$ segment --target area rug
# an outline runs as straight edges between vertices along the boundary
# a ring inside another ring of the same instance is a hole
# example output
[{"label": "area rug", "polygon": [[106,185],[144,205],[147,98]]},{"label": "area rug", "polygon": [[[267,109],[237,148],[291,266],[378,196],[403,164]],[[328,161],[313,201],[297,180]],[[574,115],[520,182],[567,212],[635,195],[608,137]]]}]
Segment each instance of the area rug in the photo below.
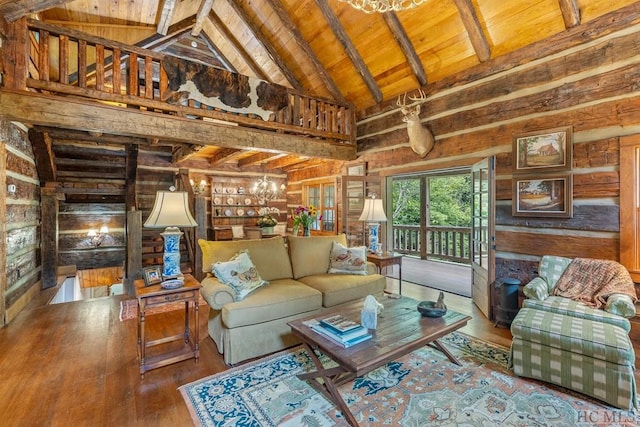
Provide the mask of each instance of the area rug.
[{"label": "area rug", "polygon": [[[128,320],[137,318],[138,312],[137,303],[137,299],[127,299],[121,301],[119,317],[120,321]],[[178,302],[176,303],[168,304],[157,307],[151,307],[145,311],[147,315],[148,315],[184,309],[184,302]],[[202,310],[206,306],[206,302],[201,294],[200,296],[199,307]]]},{"label": "area rug", "polygon": [[[461,333],[453,333],[441,340],[461,361],[463,366],[455,365],[436,349],[425,347],[339,387],[341,394],[361,426],[586,426],[603,425],[634,426],[640,424],[640,417],[629,412],[613,409],[581,395],[539,382],[513,376],[507,368],[508,349],[492,345],[469,337]],[[347,426],[346,420],[333,404],[295,375],[315,368],[302,346],[184,385],[179,388],[196,425],[211,426]],[[325,364],[331,364],[327,357],[320,355]]]}]

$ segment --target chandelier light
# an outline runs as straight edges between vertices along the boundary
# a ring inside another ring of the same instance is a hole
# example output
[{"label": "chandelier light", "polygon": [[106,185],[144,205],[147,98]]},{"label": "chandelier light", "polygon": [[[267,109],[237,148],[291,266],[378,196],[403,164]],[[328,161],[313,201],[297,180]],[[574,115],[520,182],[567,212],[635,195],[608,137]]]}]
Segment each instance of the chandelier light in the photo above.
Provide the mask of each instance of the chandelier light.
[{"label": "chandelier light", "polygon": [[339,1],[349,3],[354,8],[362,11],[366,13],[383,13],[393,11],[400,11],[414,8],[422,4],[426,0],[339,0]]},{"label": "chandelier light", "polygon": [[264,204],[276,198],[280,191],[284,191],[286,185],[282,184],[279,189],[277,185],[274,181],[269,181],[266,176],[257,180],[254,184],[250,191],[250,193],[256,200],[260,204]]}]

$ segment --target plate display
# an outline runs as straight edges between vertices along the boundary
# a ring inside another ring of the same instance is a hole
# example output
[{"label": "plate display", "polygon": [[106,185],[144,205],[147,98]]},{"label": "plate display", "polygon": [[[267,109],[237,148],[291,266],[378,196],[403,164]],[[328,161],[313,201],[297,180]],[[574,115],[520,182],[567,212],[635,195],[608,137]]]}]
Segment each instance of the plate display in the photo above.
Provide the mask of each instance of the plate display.
[{"label": "plate display", "polygon": [[215,193],[219,193],[217,194],[223,193],[223,189],[221,187],[217,187],[214,189]]},{"label": "plate display", "polygon": [[226,189],[226,192],[229,194],[235,194],[236,192],[236,188],[232,188],[230,187]]},{"label": "plate display", "polygon": [[237,208],[237,215],[239,216],[243,216],[245,213],[244,209],[239,208],[238,210]]},{"label": "plate display", "polygon": [[229,197],[227,200],[227,204],[235,204],[235,200],[233,198]]},{"label": "plate display", "polygon": [[246,198],[244,201],[245,205],[249,205],[251,204],[251,200],[250,198]]},{"label": "plate display", "polygon": [[224,212],[225,216],[232,216],[233,214],[233,213],[232,209],[226,209]]},{"label": "plate display", "polygon": [[161,282],[161,287],[165,289],[175,289],[183,286],[184,285],[184,281],[180,279],[172,279]]},{"label": "plate display", "polygon": [[249,216],[253,216],[255,215],[255,211],[252,209],[248,209],[250,210],[247,210],[246,214]]},{"label": "plate display", "polygon": [[216,198],[215,197],[213,201],[214,203],[215,204],[219,204],[221,203],[221,199],[217,197]]}]

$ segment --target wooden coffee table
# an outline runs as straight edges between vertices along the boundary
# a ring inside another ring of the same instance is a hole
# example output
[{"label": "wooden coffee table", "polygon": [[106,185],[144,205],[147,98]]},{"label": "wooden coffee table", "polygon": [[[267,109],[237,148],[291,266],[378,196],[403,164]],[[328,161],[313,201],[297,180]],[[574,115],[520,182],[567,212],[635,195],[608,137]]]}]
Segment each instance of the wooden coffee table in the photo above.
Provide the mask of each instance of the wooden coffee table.
[{"label": "wooden coffee table", "polygon": [[[444,346],[438,339],[466,325],[472,317],[449,310],[443,318],[424,318],[417,310],[418,301],[404,296],[399,299],[386,299],[379,300],[384,306],[384,310],[378,317],[377,329],[371,331],[373,338],[349,348],[343,347],[315,332],[304,323],[308,320],[321,318],[339,313],[352,320],[359,322],[362,301],[314,316],[289,322],[292,331],[302,342],[304,347],[316,366],[316,371],[298,375],[300,379],[307,380],[315,388],[322,393],[340,409],[351,426],[358,426],[357,422],[338,391],[338,387],[383,365],[426,345],[430,345],[445,354],[450,361],[459,365],[460,363]],[[326,369],[312,349],[317,349],[336,362],[338,366]]]}]

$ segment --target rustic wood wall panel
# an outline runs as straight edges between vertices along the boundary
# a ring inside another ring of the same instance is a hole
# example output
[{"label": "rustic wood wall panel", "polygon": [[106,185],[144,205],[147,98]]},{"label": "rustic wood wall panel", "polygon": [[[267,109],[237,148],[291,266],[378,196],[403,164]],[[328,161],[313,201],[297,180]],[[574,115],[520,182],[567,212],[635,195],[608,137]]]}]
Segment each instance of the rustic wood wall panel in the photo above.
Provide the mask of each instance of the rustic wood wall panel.
[{"label": "rustic wood wall panel", "polygon": [[[34,286],[39,286],[41,278],[39,225],[40,217],[38,178],[36,172],[31,147],[26,134],[23,130],[8,122],[0,119],[0,144],[5,162],[2,169],[4,179],[0,180],[2,187],[2,211],[4,226],[0,231],[0,236],[3,255],[1,259],[4,271],[0,287],[2,307],[0,309],[0,325],[10,321],[29,301]],[[6,187],[9,183],[16,186],[16,195],[6,196]]]},{"label": "rustic wood wall panel", "polygon": [[[430,100],[423,106],[422,120],[436,135],[435,148],[423,159],[419,159],[408,147],[407,133],[399,112],[389,107],[378,116],[363,117],[358,127],[359,158],[367,162],[370,173],[392,176],[400,173],[433,170],[445,167],[470,165],[470,160],[493,155],[497,156],[496,183],[497,215],[496,220],[497,278],[510,273],[527,280],[534,274],[540,255],[549,254],[619,260],[619,191],[621,178],[619,172],[619,136],[640,132],[640,94],[636,82],[640,76],[640,61],[636,47],[640,39],[640,30],[636,28],[624,32],[607,34],[605,38],[583,45],[576,45],[549,58],[538,58],[477,81],[458,81],[455,87],[432,90],[428,95]],[[559,127],[572,125],[574,134],[572,166],[573,182],[574,216],[569,219],[513,217],[511,213],[512,191],[512,140],[514,134]]]}]

